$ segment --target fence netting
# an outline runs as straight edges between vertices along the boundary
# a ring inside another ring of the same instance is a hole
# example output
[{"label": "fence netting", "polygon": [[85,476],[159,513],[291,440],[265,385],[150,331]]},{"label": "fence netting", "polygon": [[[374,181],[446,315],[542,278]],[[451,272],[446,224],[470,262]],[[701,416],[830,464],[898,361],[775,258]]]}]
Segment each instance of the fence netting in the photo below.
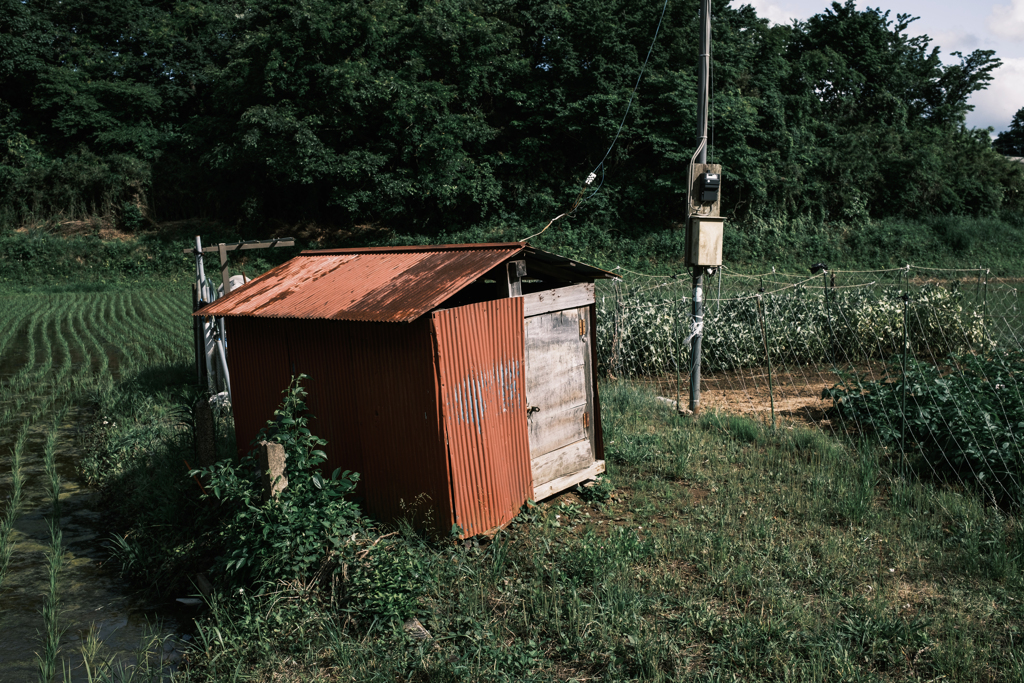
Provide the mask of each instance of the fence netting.
[{"label": "fence netting", "polygon": [[[1018,280],[993,278],[986,268],[951,270],[909,266],[885,270],[828,270],[815,275],[769,272],[753,275],[735,273],[726,268],[705,279],[700,409],[747,415],[772,424],[800,422],[848,436],[878,439],[902,469],[922,471],[944,480],[981,487],[994,502],[1017,505],[1024,497],[1024,443],[1024,351]],[[667,400],[687,409],[690,390],[692,285],[690,275],[652,276],[619,269],[621,279],[597,284],[599,370],[607,377],[645,383]]]}]

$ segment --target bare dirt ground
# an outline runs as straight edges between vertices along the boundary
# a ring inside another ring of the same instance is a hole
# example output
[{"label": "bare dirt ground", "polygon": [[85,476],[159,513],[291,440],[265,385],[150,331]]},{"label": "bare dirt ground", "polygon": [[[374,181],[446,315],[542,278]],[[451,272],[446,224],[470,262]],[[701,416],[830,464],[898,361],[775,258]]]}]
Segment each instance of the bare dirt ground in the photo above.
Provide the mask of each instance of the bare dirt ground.
[{"label": "bare dirt ground", "polygon": [[[773,368],[770,388],[767,368],[751,368],[735,371],[709,373],[702,376],[701,387],[701,409],[748,416],[763,422],[770,422],[773,404],[776,418],[815,425],[826,430],[835,430],[829,411],[832,407],[832,400],[822,398],[823,391],[835,387],[839,382],[839,376],[831,370],[809,366],[799,366],[782,370]],[[664,375],[659,377],[641,378],[632,381],[651,387],[659,396],[675,401],[678,392],[675,375]],[[888,376],[882,363],[870,363],[851,368],[863,380],[886,379]],[[684,375],[677,386],[681,405],[686,409],[689,398],[689,379]]]}]

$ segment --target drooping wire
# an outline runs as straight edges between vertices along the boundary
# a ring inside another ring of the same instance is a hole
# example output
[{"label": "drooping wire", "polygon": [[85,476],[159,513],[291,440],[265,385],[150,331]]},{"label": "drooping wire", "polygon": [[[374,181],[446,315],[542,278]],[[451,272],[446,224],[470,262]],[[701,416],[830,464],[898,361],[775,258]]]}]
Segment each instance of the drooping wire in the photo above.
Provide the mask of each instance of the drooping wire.
[{"label": "drooping wire", "polygon": [[[628,103],[620,124],[606,153],[588,176],[570,208],[565,212],[554,218],[540,231],[521,240],[523,242],[538,236],[544,232],[556,221],[566,216],[571,216],[578,207],[597,194],[603,185],[605,178],[605,163],[618,140],[627,118],[647,65],[656,43],[665,14],[667,10],[668,0],[665,0],[661,12],[651,44],[633,89]],[[598,176],[598,170],[600,170],[600,184],[584,197],[587,188]]]},{"label": "drooping wire", "polygon": [[602,168],[615,145],[620,135],[640,84],[641,80],[654,48],[667,8],[668,0],[665,0],[659,19],[654,36],[632,92],[622,119],[615,135],[609,147],[601,161],[595,167],[592,173],[596,174],[597,168]]}]

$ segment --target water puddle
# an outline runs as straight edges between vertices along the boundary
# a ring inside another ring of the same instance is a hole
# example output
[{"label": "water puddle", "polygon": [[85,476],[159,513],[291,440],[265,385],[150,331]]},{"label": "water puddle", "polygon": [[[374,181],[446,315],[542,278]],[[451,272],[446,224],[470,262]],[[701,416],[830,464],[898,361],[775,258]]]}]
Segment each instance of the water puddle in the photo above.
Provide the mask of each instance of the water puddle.
[{"label": "water puddle", "polygon": [[[87,681],[81,654],[82,641],[91,631],[100,643],[99,659],[132,663],[146,637],[156,634],[162,637],[151,657],[159,657],[171,663],[180,660],[181,641],[176,635],[190,615],[149,603],[119,579],[106,550],[110,532],[103,523],[101,502],[96,492],[78,483],[76,437],[85,420],[94,418],[81,409],[71,411],[57,433],[57,468],[61,478],[61,528],[65,553],[59,593],[61,606],[60,623],[65,630],[60,642],[60,662],[71,671],[67,678],[58,673],[57,681]],[[13,531],[14,552],[0,595],[0,683],[24,683],[38,678],[38,653],[42,652],[43,609],[48,583],[46,554],[50,541],[49,480],[43,467],[46,436],[51,417],[44,415],[30,428],[22,458],[24,505]],[[0,431],[0,510],[10,493],[12,453],[17,432],[45,396],[28,402]],[[24,329],[0,360],[0,378],[11,377],[27,362],[27,333]],[[93,359],[71,347],[69,351],[73,365],[93,364]],[[108,371],[118,368],[121,354],[107,345]],[[65,358],[55,351],[55,368]]]}]

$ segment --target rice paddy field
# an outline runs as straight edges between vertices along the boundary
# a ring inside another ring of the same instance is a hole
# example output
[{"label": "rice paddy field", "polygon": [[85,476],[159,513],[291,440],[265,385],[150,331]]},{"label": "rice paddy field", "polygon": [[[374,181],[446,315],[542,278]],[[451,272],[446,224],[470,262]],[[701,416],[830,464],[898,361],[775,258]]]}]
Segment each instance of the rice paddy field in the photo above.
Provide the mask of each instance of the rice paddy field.
[{"label": "rice paddy field", "polygon": [[154,368],[179,367],[191,361],[188,293],[179,289],[110,289],[86,285],[81,292],[65,286],[53,291],[0,293],[0,634],[0,681],[63,680],[63,668],[76,667],[75,681],[86,676],[79,662],[83,643],[92,647],[99,662],[113,653],[132,652],[147,633],[153,634],[155,611],[109,569],[107,547],[110,536],[97,493],[84,484],[80,474],[82,435],[105,424],[95,409],[95,397],[126,379]]}]

